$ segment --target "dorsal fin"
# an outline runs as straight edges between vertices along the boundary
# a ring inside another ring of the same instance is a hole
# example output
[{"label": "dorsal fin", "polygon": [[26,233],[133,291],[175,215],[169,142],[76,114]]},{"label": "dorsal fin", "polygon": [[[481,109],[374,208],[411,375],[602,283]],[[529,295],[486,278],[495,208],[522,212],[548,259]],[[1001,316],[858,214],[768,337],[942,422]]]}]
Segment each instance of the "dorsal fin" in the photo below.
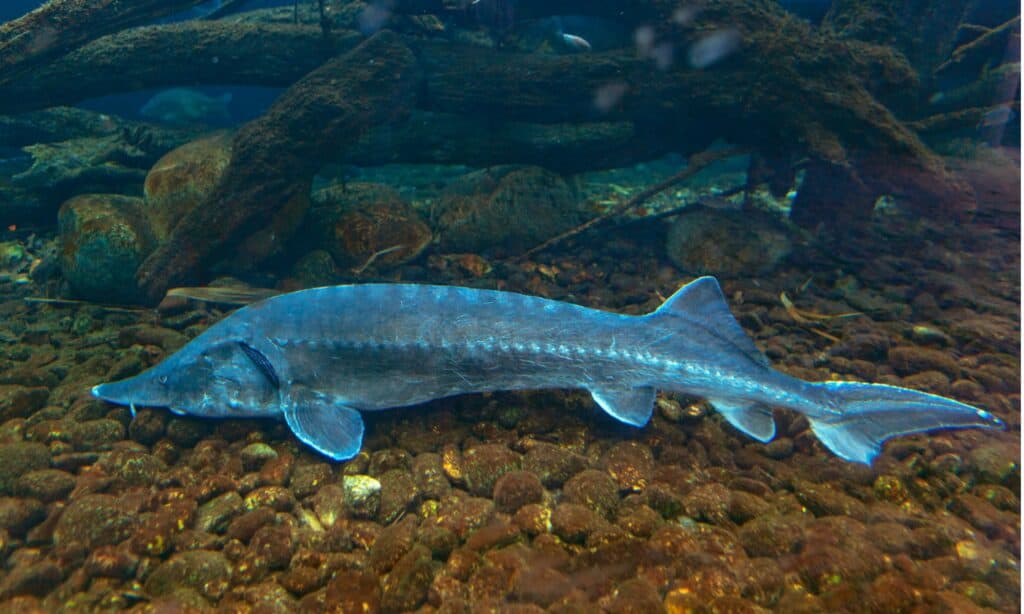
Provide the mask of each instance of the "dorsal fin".
[{"label": "dorsal fin", "polygon": [[712,333],[727,341],[757,363],[766,366],[770,365],[768,360],[738,323],[731,312],[717,280],[710,276],[703,276],[681,287],[656,310],[649,315],[656,318],[680,317],[701,324]]}]

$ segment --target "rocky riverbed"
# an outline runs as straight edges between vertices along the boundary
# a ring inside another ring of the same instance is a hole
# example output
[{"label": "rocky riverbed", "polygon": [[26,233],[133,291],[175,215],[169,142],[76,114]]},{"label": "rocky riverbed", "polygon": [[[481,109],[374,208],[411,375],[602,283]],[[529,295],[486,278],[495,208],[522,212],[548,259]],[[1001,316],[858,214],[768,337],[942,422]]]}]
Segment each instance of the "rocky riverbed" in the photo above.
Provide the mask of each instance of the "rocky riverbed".
[{"label": "rocky riverbed", "polygon": [[[153,365],[224,314],[198,303],[169,313],[86,304],[46,304],[25,299],[46,294],[45,277],[14,270],[0,281],[0,604],[3,611],[121,609],[138,611],[537,612],[608,612],[1019,611],[1020,580],[1019,242],[1011,233],[978,224],[955,227],[891,217],[838,247],[822,237],[795,237],[792,253],[772,273],[721,278],[733,311],[778,368],[805,379],[856,379],[910,386],[983,406],[1009,423],[1008,431],[943,432],[894,440],[871,468],[842,462],[822,449],[802,418],[779,413],[779,438],[765,446],[738,434],[700,400],[660,395],[652,424],[639,430],[615,424],[578,391],[468,396],[370,416],[364,452],[350,462],[332,464],[298,443],[281,423],[248,420],[208,421],[143,408],[137,415],[89,398],[90,385],[128,376]],[[507,289],[630,313],[648,312],[690,276],[665,258],[665,227],[640,224],[570,242],[556,253],[518,264],[484,261],[479,256],[425,257],[391,270],[382,280],[430,281]],[[28,260],[53,258],[53,237],[18,238]]]}]

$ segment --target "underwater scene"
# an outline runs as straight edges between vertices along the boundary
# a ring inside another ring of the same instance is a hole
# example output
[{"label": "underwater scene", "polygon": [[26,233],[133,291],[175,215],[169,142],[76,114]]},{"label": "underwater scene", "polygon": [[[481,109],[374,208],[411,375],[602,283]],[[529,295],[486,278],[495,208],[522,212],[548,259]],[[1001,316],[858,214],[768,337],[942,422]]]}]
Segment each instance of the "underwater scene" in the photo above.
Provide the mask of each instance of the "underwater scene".
[{"label": "underwater scene", "polygon": [[1001,0],[5,0],[0,5],[0,612],[504,613],[1019,612],[1021,608],[1021,241],[1020,4]]}]

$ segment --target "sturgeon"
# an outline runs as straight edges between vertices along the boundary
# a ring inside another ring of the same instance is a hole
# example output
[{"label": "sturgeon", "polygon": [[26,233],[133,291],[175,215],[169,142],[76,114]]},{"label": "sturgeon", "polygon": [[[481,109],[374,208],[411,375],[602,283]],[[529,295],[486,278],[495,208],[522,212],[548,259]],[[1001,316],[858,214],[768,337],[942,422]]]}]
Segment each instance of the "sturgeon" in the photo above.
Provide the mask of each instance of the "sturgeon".
[{"label": "sturgeon", "polygon": [[411,406],[442,397],[487,391],[562,388],[585,388],[604,411],[622,423],[641,428],[649,422],[658,389],[706,398],[734,428],[762,442],[773,439],[776,429],[772,407],[803,413],[823,445],[846,461],[870,464],[888,438],[937,429],[978,427],[1003,428],[1002,421],[987,411],[945,397],[894,386],[846,381],[806,382],[774,370],[732,315],[716,279],[704,276],[680,288],[655,311],[636,317],[515,293],[448,286],[405,284],[370,284],[323,287],[284,294],[244,307],[217,323],[159,364],[129,379],[93,386],[92,395],[120,405],[165,407],[178,414],[208,417],[282,417],[298,439],[331,458],[344,461],[360,452],[364,431],[361,412]]}]

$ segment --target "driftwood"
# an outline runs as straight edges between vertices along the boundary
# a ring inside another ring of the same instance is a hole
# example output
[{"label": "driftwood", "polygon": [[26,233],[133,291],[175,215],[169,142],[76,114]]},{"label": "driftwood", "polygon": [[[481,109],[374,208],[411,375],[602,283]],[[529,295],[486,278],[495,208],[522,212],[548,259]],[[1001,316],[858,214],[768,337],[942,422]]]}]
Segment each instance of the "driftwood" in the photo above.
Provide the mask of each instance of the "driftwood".
[{"label": "driftwood", "polygon": [[[139,275],[152,299],[208,263],[222,248],[263,227],[262,241],[279,240],[293,217],[302,210],[309,179],[324,160],[343,158],[363,129],[386,122],[384,106],[393,104],[497,122],[557,123],[618,122],[691,153],[716,135],[778,160],[807,156],[808,181],[794,204],[794,218],[804,223],[866,220],[878,194],[902,194],[922,215],[945,215],[973,202],[971,189],[945,170],[943,163],[876,96],[898,90],[913,96],[918,81],[910,65],[886,48],[848,40],[793,18],[769,0],[710,0],[693,20],[673,19],[675,0],[518,0],[515,7],[519,18],[555,14],[586,14],[654,25],[658,41],[675,49],[675,61],[663,71],[633,49],[566,56],[521,53],[386,33],[343,57],[362,54],[366,67],[328,59],[360,40],[356,33],[298,25],[252,26],[206,22],[142,28],[99,38],[15,81],[0,85],[0,112],[71,103],[83,97],[149,87],[211,83],[293,86],[264,117],[242,128],[235,142],[235,157],[216,195],[180,224],[172,241],[147,260]],[[736,52],[710,67],[694,69],[686,60],[686,51],[705,36],[726,29],[735,32],[741,42]],[[395,0],[395,13],[445,12],[461,3],[446,0]],[[623,95],[600,111],[595,105],[595,93],[609,86]],[[405,90],[414,66],[420,78],[414,94],[386,103],[382,100]],[[270,249],[257,238],[242,246],[256,257]],[[324,130],[321,125],[333,122],[353,130]],[[401,85],[382,66],[402,74]]]},{"label": "driftwood", "polygon": [[386,124],[408,109],[415,80],[415,59],[394,33],[381,32],[347,53],[322,65],[287,90],[263,116],[245,125],[234,138],[231,160],[217,189],[176,226],[167,242],[145,261],[138,272],[138,281],[152,302],[160,301],[166,289],[187,280],[201,264],[221,254],[226,245],[236,243],[257,231],[271,227],[274,231],[261,235],[266,243],[248,241],[250,249],[262,249],[264,253],[252,255],[255,260],[274,250],[274,243],[290,233],[305,214],[313,175],[339,146],[354,141],[371,126]]},{"label": "driftwood", "polygon": [[[627,52],[564,56],[523,55],[444,42],[421,43],[414,46],[425,74],[425,89],[417,104],[425,109],[510,120],[542,122],[633,119],[675,128],[681,141],[691,134],[715,131],[737,142],[776,148],[806,147],[812,155],[837,164],[851,164],[848,148],[861,148],[908,156],[930,173],[938,186],[949,183],[935,157],[866,88],[857,67],[864,63],[838,41],[810,32],[797,21],[747,11],[749,21],[766,22],[773,27],[750,32],[746,48],[720,69],[701,71],[682,66],[660,73],[651,61]],[[242,84],[285,85],[314,67],[327,54],[320,29],[306,26],[247,26],[202,22],[139,29],[103,38],[59,60],[20,83],[0,88],[0,110],[9,111],[73,102],[83,97],[145,87],[191,83],[233,82]],[[627,87],[620,104],[599,115],[593,105],[595,90],[614,83]],[[358,40],[356,33],[334,31],[331,46],[342,49]],[[166,67],[153,71],[152,57],[166,58]],[[782,56],[780,46],[798,50]]]},{"label": "driftwood", "polygon": [[335,32],[326,43],[319,28],[310,26],[238,24],[199,21],[131,29],[95,40],[13,82],[0,83],[0,113],[12,113],[75,103],[87,98],[142,89],[185,84],[231,84],[287,87],[338,53],[355,47],[364,38],[357,32]]},{"label": "driftwood", "polygon": [[204,0],[133,0],[129,1],[109,0],[53,0],[18,19],[0,24],[0,84],[12,82],[30,68],[49,58],[65,53],[99,37],[201,4]]}]

